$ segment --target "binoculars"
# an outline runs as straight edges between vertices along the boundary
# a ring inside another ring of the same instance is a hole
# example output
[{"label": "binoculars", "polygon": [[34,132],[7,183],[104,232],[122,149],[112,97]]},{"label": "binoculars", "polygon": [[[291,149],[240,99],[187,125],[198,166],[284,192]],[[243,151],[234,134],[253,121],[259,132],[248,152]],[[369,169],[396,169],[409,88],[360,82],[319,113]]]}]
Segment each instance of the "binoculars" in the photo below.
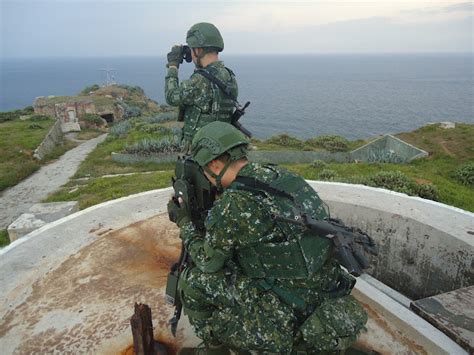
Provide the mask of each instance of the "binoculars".
[{"label": "binoculars", "polygon": [[190,63],[192,60],[191,51],[190,47],[186,45],[182,45],[181,48],[181,58],[179,63],[182,64],[184,59],[187,63]]}]

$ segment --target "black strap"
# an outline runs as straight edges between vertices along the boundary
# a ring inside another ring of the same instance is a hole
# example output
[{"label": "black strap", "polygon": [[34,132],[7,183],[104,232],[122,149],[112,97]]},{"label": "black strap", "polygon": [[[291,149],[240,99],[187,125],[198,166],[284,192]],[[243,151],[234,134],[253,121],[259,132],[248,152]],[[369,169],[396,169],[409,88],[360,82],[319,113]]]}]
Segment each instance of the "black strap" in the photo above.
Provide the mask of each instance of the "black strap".
[{"label": "black strap", "polygon": [[255,178],[251,177],[241,176],[236,176],[235,182],[242,184],[238,188],[247,190],[253,192],[258,192],[262,190],[270,194],[286,198],[295,203],[294,197],[286,192],[282,190],[276,188]]},{"label": "black strap", "polygon": [[220,88],[227,97],[228,97],[236,103],[236,98],[233,97],[231,93],[231,88],[215,76],[211,74],[211,73],[204,69],[199,69],[194,72],[200,74],[205,77]]}]

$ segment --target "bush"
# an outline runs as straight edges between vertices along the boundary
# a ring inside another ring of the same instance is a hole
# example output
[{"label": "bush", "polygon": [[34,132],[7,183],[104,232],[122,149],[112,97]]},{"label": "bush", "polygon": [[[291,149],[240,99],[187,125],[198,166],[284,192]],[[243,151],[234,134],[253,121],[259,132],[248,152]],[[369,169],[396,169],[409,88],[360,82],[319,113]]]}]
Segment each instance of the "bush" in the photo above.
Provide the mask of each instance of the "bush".
[{"label": "bush", "polygon": [[40,125],[36,123],[33,123],[29,125],[28,128],[29,129],[40,129],[44,128]]},{"label": "bush", "polygon": [[87,95],[91,92],[92,92],[96,91],[100,89],[100,86],[96,84],[92,84],[94,85],[88,86],[81,91],[81,94],[86,95]]},{"label": "bush", "polygon": [[182,146],[181,141],[178,137],[174,136],[168,136],[161,139],[144,139],[132,145],[128,145],[125,147],[125,151],[130,154],[149,155],[162,153],[173,153],[182,151]]},{"label": "bush", "polygon": [[407,160],[401,157],[394,152],[392,151],[378,150],[377,150],[369,152],[368,162],[392,163],[397,164],[403,163]]},{"label": "bush", "polygon": [[270,137],[266,142],[269,144],[273,144],[281,146],[296,148],[303,148],[304,144],[304,143],[297,138],[291,136],[287,134],[281,134],[281,135]]},{"label": "bush", "polygon": [[115,124],[110,128],[109,132],[109,136],[116,137],[122,136],[128,133],[132,126],[131,122],[126,120],[124,120]]},{"label": "bush", "polygon": [[124,112],[123,118],[127,119],[129,118],[141,116],[142,112],[140,108],[136,106],[130,105],[124,102],[121,102],[120,105],[123,108]]},{"label": "bush", "polygon": [[[0,123],[17,119],[25,115],[30,115],[34,113],[34,109],[32,106],[28,106],[23,109],[20,109],[12,111],[4,112],[0,112]],[[46,116],[42,116],[44,117],[49,118]]]},{"label": "bush", "polygon": [[143,132],[150,133],[166,133],[170,134],[171,130],[158,124],[152,123],[142,122],[138,122],[135,126],[136,129]]},{"label": "bush", "polygon": [[98,115],[96,114],[86,113],[82,118],[83,121],[96,125],[103,125],[104,123],[103,119]]},{"label": "bush", "polygon": [[465,185],[467,185],[474,186],[474,162],[462,166],[458,169],[456,171],[454,176],[459,182]]},{"label": "bush", "polygon": [[327,164],[323,161],[321,160],[316,160],[311,163],[311,167],[317,169],[321,169],[325,168]]},{"label": "bush", "polygon": [[414,194],[422,198],[428,199],[436,201],[439,201],[439,193],[437,189],[434,185],[428,184],[414,184],[413,189]]},{"label": "bush", "polygon": [[143,95],[145,94],[143,89],[142,88],[138,86],[122,85],[118,85],[118,87],[126,90],[131,94],[136,94]]},{"label": "bush", "polygon": [[413,183],[406,175],[399,171],[382,171],[371,176],[367,180],[367,184],[371,186],[383,188],[409,194],[412,190]]},{"label": "bush", "polygon": [[305,142],[308,145],[312,147],[318,147],[323,148],[331,152],[346,151],[349,149],[349,144],[348,140],[343,137],[335,135],[326,135],[310,139]]},{"label": "bush", "polygon": [[319,178],[323,180],[334,180],[334,179],[337,175],[337,173],[333,170],[327,169],[323,169],[319,174]]},{"label": "bush", "polygon": [[10,112],[0,112],[0,122],[5,122],[9,121],[14,120],[20,117],[20,115],[16,113],[14,112],[16,111],[12,111]]},{"label": "bush", "polygon": [[148,117],[145,119],[147,122],[154,123],[161,123],[169,121],[176,120],[177,118],[177,112],[176,112],[170,111],[172,112],[164,112],[157,115],[156,116]]},{"label": "bush", "polygon": [[41,121],[45,121],[51,119],[51,117],[44,115],[34,115],[30,117],[29,120],[35,122]]}]

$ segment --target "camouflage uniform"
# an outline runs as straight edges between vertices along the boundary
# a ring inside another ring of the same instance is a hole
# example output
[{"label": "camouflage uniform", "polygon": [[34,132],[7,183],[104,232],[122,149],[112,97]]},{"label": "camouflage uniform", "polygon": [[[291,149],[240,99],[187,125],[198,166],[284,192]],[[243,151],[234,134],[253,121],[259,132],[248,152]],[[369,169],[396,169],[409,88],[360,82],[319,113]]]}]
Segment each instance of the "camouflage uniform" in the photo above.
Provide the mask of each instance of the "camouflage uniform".
[{"label": "camouflage uniform", "polygon": [[[234,109],[234,103],[218,87],[203,76],[195,72],[191,75],[190,79],[179,83],[178,76],[178,70],[175,68],[169,68],[165,81],[165,96],[168,104],[174,106],[179,106],[180,110],[184,110],[184,124],[182,135],[185,145],[189,146],[197,130],[208,123],[215,121],[221,121],[230,123],[230,119]],[[206,66],[205,70],[225,83],[230,88],[231,96],[236,100],[238,95],[238,88],[234,73],[229,69],[225,67],[223,61],[217,61]]]},{"label": "camouflage uniform", "polygon": [[[208,343],[220,342],[234,349],[287,354],[298,351],[335,351],[347,348],[352,344],[367,321],[367,315],[353,297],[349,295],[350,289],[341,289],[339,281],[347,275],[331,257],[332,246],[326,238],[315,237],[303,239],[304,233],[298,225],[272,220],[271,214],[289,217],[293,215],[291,204],[282,197],[274,196],[263,196],[247,190],[240,189],[237,178],[224,192],[211,209],[205,223],[206,235],[200,235],[190,221],[181,227],[181,236],[196,266],[185,271],[180,280],[180,289],[185,311],[198,336]],[[252,177],[269,184],[279,176],[299,179],[300,183],[295,195],[305,212],[318,219],[328,216],[325,206],[311,187],[302,179],[293,174],[272,166],[264,166],[254,163],[249,163],[239,171],[239,176]],[[308,240],[313,251],[309,262],[314,271],[310,273],[294,266],[300,246],[295,240]]]}]

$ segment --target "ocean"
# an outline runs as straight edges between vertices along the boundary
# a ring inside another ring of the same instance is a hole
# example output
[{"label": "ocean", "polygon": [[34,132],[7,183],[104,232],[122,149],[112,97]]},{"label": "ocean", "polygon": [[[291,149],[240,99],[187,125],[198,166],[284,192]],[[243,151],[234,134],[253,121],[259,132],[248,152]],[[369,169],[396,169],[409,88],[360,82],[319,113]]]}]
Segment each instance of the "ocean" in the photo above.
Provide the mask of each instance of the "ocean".
[{"label": "ocean", "polygon": [[[351,139],[365,138],[387,133],[409,131],[431,122],[449,121],[474,123],[474,58],[473,54],[379,55],[286,55],[236,56],[223,53],[221,57],[225,64],[235,72],[239,85],[239,102],[252,102],[241,121],[256,137],[266,138],[276,134],[285,133],[302,138],[308,138],[320,135],[335,134]],[[54,58],[0,59],[0,112],[32,105],[35,97],[53,95],[75,95],[85,87],[94,83],[101,84],[106,81],[102,68],[114,68],[116,83],[141,86],[147,95],[160,103],[165,103],[164,97],[165,57],[120,57],[116,58]],[[180,70],[180,79],[186,79],[193,72],[192,64],[185,63]]]}]

